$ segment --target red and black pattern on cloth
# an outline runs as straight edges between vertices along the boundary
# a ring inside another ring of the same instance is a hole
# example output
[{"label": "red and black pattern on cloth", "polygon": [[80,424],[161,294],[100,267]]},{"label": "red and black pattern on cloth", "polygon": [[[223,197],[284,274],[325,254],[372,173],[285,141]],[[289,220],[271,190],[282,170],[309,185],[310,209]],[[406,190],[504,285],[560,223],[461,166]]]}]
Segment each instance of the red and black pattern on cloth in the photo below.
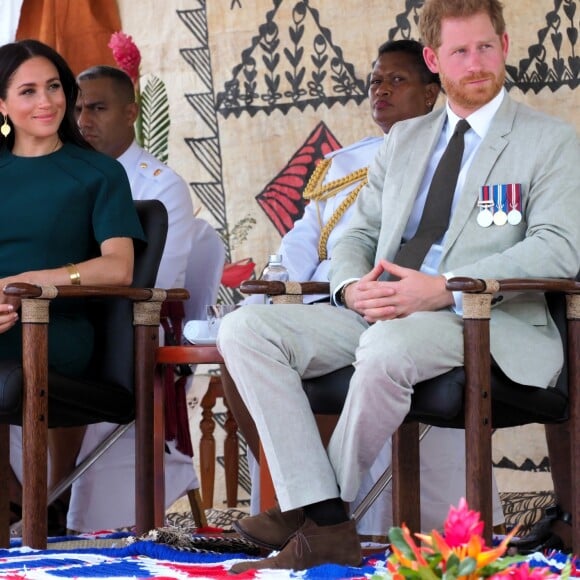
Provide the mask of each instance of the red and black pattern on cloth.
[{"label": "red and black pattern on cloth", "polygon": [[329,153],[342,147],[339,142],[322,121],[308,137],[302,146],[295,152],[286,165],[278,174],[256,197],[257,202],[272,222],[282,237],[293,227],[294,222],[302,217],[307,202],[302,198],[302,192],[306,185],[309,177],[313,171],[317,162]]}]

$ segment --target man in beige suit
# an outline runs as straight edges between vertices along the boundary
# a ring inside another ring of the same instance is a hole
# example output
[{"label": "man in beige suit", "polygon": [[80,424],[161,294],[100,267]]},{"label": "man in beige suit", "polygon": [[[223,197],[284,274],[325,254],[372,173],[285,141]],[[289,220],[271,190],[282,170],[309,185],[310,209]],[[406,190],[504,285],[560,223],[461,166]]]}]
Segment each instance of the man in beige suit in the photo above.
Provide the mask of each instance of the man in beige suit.
[{"label": "man in beige suit", "polygon": [[[336,305],[249,307],[238,310],[222,323],[217,343],[239,391],[255,421],[272,474],[280,508],[241,521],[238,528],[246,537],[282,548],[278,555],[261,561],[235,565],[234,573],[253,568],[304,568],[327,562],[355,565],[360,562],[360,548],[353,521],[349,521],[342,502],[354,499],[362,477],[386,440],[402,422],[409,409],[413,385],[463,364],[461,299],[445,289],[446,278],[463,275],[484,278],[535,277],[574,277],[580,268],[580,230],[577,219],[580,208],[580,146],[573,127],[513,102],[503,88],[509,42],[499,0],[426,0],[421,15],[421,33],[425,44],[424,59],[431,70],[439,73],[448,98],[447,106],[426,116],[398,123],[390,130],[369,172],[369,185],[361,191],[349,226],[335,247],[329,276]],[[555,381],[563,360],[561,341],[541,295],[506,295],[494,306],[491,323],[491,353],[504,372],[516,382],[545,388]],[[414,241],[428,198],[443,203],[443,191],[428,192],[437,166],[452,136],[461,125],[467,127],[457,184],[451,188],[450,221],[440,237],[429,244],[417,268],[402,266],[397,252]],[[313,417],[301,385],[301,378],[322,375],[350,364],[356,366],[345,406],[326,453],[320,442]]]}]

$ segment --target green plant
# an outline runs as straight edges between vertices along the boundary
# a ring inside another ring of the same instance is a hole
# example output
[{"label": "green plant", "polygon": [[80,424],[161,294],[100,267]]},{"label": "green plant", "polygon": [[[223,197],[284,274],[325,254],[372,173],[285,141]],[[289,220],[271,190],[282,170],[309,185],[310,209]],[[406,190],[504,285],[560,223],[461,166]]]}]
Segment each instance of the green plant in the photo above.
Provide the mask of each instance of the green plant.
[{"label": "green plant", "polygon": [[141,139],[140,143],[147,151],[166,164],[168,157],[168,150],[170,123],[169,105],[166,87],[162,80],[152,74],[140,94],[140,113],[138,121],[140,125],[135,131],[140,134]]}]

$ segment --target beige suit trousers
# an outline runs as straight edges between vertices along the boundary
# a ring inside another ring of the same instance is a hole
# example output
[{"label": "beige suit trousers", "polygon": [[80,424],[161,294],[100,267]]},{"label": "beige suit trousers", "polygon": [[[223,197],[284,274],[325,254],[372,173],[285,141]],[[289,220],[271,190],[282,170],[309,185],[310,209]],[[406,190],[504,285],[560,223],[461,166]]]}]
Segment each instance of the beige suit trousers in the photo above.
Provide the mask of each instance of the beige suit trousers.
[{"label": "beige suit trousers", "polygon": [[[218,346],[241,395],[255,421],[268,462],[281,508],[287,510],[340,495],[346,501],[354,501],[362,480],[382,448],[408,412],[413,384],[463,364],[462,319],[450,311],[418,313],[407,318],[368,325],[359,315],[351,311],[326,305],[248,305],[225,317],[219,331]],[[329,446],[328,454],[321,444],[315,421],[301,383],[301,377],[316,377],[351,364],[354,360],[355,370],[345,407]]]}]

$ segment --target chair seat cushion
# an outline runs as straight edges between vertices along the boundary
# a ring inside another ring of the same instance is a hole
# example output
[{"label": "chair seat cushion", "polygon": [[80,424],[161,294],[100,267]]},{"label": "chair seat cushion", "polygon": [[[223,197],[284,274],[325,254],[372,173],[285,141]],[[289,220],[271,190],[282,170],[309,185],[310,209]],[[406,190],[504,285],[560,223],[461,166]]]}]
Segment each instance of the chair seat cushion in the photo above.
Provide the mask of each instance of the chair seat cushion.
[{"label": "chair seat cushion", "polygon": [[[545,389],[521,385],[512,381],[494,364],[492,368],[492,426],[496,428],[520,425],[532,422],[543,423],[567,420],[568,399],[565,394],[556,388]],[[442,427],[464,428],[464,405],[465,373],[462,366],[430,380],[415,385],[411,408],[406,420],[415,420]],[[339,414],[343,407],[354,368],[349,366],[323,376],[303,381],[303,387],[315,414]]]},{"label": "chair seat cushion", "polygon": [[[76,377],[67,377],[49,370],[48,380],[49,390],[48,409],[49,427],[61,427],[81,425],[105,421],[107,422],[124,423],[130,422],[134,417],[134,395],[126,389],[113,383],[104,382]],[[22,399],[23,387],[21,362],[12,360],[0,361],[0,423],[22,425]]]}]

